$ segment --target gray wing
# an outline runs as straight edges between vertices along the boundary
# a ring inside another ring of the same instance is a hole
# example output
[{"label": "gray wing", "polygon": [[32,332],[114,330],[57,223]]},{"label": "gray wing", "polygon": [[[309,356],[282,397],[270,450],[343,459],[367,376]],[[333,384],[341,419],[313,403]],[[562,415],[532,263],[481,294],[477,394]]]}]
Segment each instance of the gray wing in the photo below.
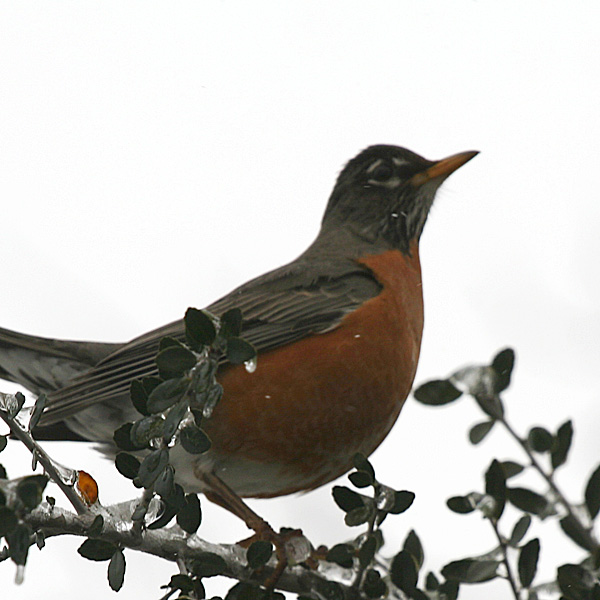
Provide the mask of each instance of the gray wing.
[{"label": "gray wing", "polygon": [[[239,308],[243,314],[242,337],[254,345],[259,353],[293,342],[313,333],[322,333],[337,327],[344,316],[381,291],[381,285],[369,270],[354,261],[348,260],[333,277],[324,274],[327,269],[305,268],[302,262],[297,261],[251,281],[209,306],[207,310],[218,316],[233,307]],[[69,385],[51,394],[48,406],[40,422],[42,426],[56,423],[93,404],[126,396],[131,380],[156,374],[155,357],[160,340],[166,336],[184,339],[183,320],[169,324],[139,337],[117,349],[88,371],[75,377]]]}]

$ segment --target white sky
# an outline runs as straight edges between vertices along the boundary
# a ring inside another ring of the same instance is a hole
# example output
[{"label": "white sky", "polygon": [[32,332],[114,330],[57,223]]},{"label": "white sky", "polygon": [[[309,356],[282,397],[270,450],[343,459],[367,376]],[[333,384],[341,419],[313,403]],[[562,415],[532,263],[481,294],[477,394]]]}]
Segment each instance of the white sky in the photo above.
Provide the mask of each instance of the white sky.
[{"label": "white sky", "polygon": [[[329,192],[342,165],[365,146],[376,143],[401,144],[432,159],[475,148],[482,153],[444,184],[421,243],[427,324],[417,382],[441,376],[468,362],[486,362],[502,346],[514,346],[518,360],[513,387],[504,399],[519,431],[535,423],[554,429],[569,416],[576,422],[572,464],[559,480],[576,499],[600,455],[598,393],[600,306],[597,179],[600,138],[599,5],[595,2],[380,1],[376,2],[222,2],[0,2],[0,183],[2,210],[0,325],[36,334],[77,339],[124,340],[181,316],[189,305],[201,307],[248,279],[297,256],[315,236]],[[427,409],[410,400],[393,432],[372,458],[382,481],[417,492],[417,501],[408,513],[386,522],[387,552],[395,552],[412,526],[424,541],[429,569],[493,546],[492,532],[477,516],[461,517],[446,510],[445,498],[483,487],[481,475],[493,457],[522,458],[498,431],[474,450],[465,439],[469,426],[481,417],[468,401],[443,409]],[[25,585],[10,590],[12,599],[64,598],[65,586],[86,586],[86,600],[108,597],[104,566],[82,560],[74,553],[79,541],[49,542],[49,552],[32,552]],[[274,526],[301,526],[315,543],[335,543],[349,536],[327,487],[304,497],[254,503]],[[133,496],[133,487],[81,446],[59,445],[51,450],[60,461],[94,472],[105,504]],[[119,598],[160,597],[158,588],[176,570],[171,565],[127,551],[128,577]],[[242,526],[205,502],[206,521],[199,533],[214,541],[241,539],[246,533]],[[542,577],[551,577],[554,565],[580,558],[575,545],[542,544]],[[25,473],[30,459],[15,444],[1,457],[13,476]],[[509,590],[500,582],[485,592],[490,599],[506,598]],[[0,566],[2,586],[14,577],[10,564]],[[483,590],[475,586],[460,598],[476,598]]]}]

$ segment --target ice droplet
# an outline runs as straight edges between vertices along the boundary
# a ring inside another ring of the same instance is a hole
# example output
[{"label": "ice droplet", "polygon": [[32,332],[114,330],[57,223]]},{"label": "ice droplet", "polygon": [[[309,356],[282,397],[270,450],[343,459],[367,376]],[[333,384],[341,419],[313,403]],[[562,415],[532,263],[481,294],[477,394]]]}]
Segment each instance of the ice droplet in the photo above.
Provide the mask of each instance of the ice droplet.
[{"label": "ice droplet", "polygon": [[312,546],[309,540],[304,535],[300,534],[301,535],[294,535],[287,540],[285,542],[284,546],[286,557],[290,566],[295,566],[305,561],[310,557],[312,550]]},{"label": "ice droplet", "polygon": [[76,482],[78,478],[78,474],[76,470],[66,467],[55,461],[52,461],[52,465],[53,465],[59,477],[64,484],[69,486],[73,486]]},{"label": "ice droplet", "polygon": [[395,503],[395,491],[391,488],[381,484],[375,500],[376,502],[377,509],[382,510],[388,511],[392,509]]},{"label": "ice droplet", "polygon": [[244,365],[248,373],[254,373],[257,367],[257,358],[256,356],[251,359],[247,361],[244,362]]},{"label": "ice droplet", "polygon": [[24,582],[25,566],[23,565],[17,565],[16,573],[15,578],[15,583],[16,585],[20,585]]}]

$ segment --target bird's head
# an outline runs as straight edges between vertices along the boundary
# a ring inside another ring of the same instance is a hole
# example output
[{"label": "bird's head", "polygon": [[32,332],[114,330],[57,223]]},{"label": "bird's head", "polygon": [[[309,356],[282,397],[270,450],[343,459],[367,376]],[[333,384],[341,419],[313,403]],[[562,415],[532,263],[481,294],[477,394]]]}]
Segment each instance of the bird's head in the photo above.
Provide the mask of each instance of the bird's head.
[{"label": "bird's head", "polygon": [[477,155],[477,151],[463,152],[438,161],[431,161],[404,148],[388,145],[375,145],[366,149],[349,161],[340,174],[330,197],[323,220],[323,230],[347,227],[361,237],[373,243],[383,243],[408,253],[411,240],[419,240],[437,190],[445,179],[456,170]]}]

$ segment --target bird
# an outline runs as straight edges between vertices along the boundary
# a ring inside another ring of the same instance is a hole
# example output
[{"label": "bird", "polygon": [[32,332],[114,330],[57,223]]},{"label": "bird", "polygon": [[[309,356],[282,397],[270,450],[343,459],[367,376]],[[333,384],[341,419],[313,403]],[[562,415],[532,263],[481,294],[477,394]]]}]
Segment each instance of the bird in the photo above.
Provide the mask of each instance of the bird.
[{"label": "bird", "polygon": [[[436,194],[445,179],[479,153],[468,150],[434,162],[398,145],[373,145],[360,152],[342,168],[328,200],[318,235],[311,245],[292,262],[247,282],[205,308],[217,317],[233,307],[241,310],[243,318],[241,336],[257,349],[257,369],[252,373],[242,365],[222,363],[216,375],[224,394],[202,426],[213,444],[205,454],[170,453],[177,479],[187,491],[201,492],[241,517],[256,530],[256,515],[242,502],[245,497],[269,498],[316,489],[350,470],[355,453],[369,456],[390,432],[411,390],[420,354],[424,317],[419,241]],[[181,319],[122,344],[45,339],[0,328],[0,378],[20,384],[35,394],[47,393],[47,406],[39,422],[41,439],[78,439],[99,443],[109,454],[116,427],[139,417],[128,397],[131,380],[156,374],[155,356],[162,337],[184,338],[184,325]]]}]

